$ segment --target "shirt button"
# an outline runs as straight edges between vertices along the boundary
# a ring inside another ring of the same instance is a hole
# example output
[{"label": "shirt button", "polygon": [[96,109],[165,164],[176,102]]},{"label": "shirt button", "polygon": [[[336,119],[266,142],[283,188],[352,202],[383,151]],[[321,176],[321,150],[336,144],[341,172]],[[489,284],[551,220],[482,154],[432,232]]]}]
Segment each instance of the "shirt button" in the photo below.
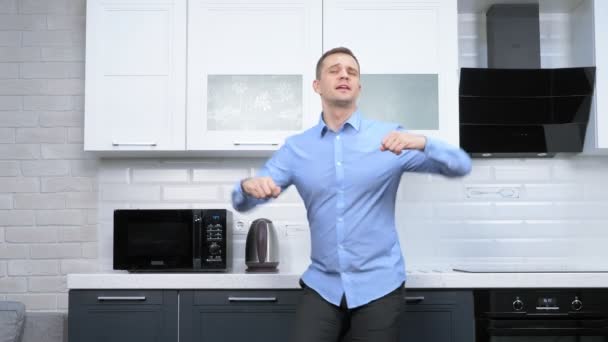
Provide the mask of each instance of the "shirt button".
[{"label": "shirt button", "polygon": [[337,163],[337,166],[341,166],[341,162],[339,160]]},{"label": "shirt button", "polygon": [[341,218],[340,216],[338,219],[338,222],[342,222],[343,220],[342,216]]},{"label": "shirt button", "polygon": [[336,140],[340,140],[340,135],[337,135],[336,138]]}]

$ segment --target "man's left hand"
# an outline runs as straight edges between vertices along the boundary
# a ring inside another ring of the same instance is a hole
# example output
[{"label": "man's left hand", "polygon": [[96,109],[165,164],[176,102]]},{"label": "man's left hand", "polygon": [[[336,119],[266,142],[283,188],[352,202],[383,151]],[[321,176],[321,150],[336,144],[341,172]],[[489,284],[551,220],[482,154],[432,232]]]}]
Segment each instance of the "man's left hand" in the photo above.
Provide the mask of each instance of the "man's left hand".
[{"label": "man's left hand", "polygon": [[402,151],[406,149],[420,150],[424,150],[426,143],[426,137],[422,135],[414,134],[406,132],[394,131],[384,137],[381,144],[380,151],[390,151],[397,155],[401,154]]}]

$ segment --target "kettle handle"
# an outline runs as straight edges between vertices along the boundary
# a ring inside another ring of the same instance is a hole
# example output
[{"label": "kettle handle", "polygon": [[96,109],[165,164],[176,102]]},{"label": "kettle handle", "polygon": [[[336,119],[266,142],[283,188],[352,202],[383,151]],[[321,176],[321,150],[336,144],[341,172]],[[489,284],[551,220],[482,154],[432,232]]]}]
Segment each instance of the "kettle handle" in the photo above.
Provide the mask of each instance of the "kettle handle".
[{"label": "kettle handle", "polygon": [[259,262],[266,262],[267,256],[267,222],[263,221],[259,221],[256,227],[256,234],[257,250],[258,258]]}]

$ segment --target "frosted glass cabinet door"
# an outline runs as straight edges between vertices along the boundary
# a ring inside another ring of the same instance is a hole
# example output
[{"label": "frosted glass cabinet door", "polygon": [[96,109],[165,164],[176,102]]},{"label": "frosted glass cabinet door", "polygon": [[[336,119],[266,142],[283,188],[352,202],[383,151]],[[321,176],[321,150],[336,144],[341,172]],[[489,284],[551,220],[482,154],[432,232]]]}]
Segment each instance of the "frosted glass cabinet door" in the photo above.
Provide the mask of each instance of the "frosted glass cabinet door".
[{"label": "frosted glass cabinet door", "polygon": [[185,127],[186,0],[88,0],[87,5],[87,32],[85,100],[85,149],[99,151],[122,150],[136,151],[155,150],[185,150]]},{"label": "frosted glass cabinet door", "polygon": [[458,63],[457,30],[457,1],[451,0],[421,1],[406,0],[394,1],[350,0],[323,0],[323,51],[339,46],[345,46],[353,50],[361,65],[362,92],[358,104],[366,117],[399,122],[407,129],[420,133],[440,138],[458,146]]},{"label": "frosted glass cabinet door", "polygon": [[225,3],[217,1],[191,0],[189,4],[188,37],[187,150],[255,150],[260,151],[277,149],[287,137],[313,125],[320,112],[312,86],[316,60],[321,52],[321,2],[305,0],[233,1]]}]

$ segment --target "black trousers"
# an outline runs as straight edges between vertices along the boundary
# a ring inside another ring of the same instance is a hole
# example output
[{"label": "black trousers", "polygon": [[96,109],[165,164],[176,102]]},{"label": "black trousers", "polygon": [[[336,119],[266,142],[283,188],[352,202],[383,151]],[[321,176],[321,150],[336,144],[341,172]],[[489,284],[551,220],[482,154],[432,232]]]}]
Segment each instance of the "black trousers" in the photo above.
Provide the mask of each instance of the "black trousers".
[{"label": "black trousers", "polygon": [[328,302],[315,291],[301,281],[300,282],[304,292],[301,300],[297,308],[295,327],[290,341],[295,342],[395,342],[399,342],[399,321],[405,307],[405,288],[401,286],[390,293],[367,304],[353,309],[347,309],[344,295],[339,307]]}]

